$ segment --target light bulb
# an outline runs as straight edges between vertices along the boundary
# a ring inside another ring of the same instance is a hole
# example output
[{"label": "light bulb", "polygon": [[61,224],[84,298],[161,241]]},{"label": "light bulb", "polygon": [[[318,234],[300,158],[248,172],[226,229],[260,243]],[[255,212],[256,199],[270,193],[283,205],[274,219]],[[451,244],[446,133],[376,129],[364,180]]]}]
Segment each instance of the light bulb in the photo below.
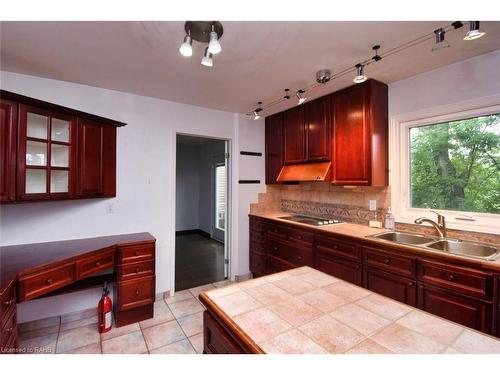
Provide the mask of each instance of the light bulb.
[{"label": "light bulb", "polygon": [[298,99],[298,104],[300,105],[304,103],[307,99],[304,95],[305,90],[298,90],[296,94],[296,95]]},{"label": "light bulb", "polygon": [[254,112],[254,120],[256,120],[260,119],[260,116],[258,111],[254,111],[253,114]]},{"label": "light bulb", "polygon": [[188,57],[192,56],[193,51],[192,50],[192,38],[188,35],[186,35],[182,44],[179,49],[179,51],[183,56]]},{"label": "light bulb", "polygon": [[213,30],[210,34],[210,37],[208,47],[208,51],[212,54],[217,54],[221,52],[221,46],[218,40],[218,36],[216,32],[214,31]]},{"label": "light bulb", "polygon": [[367,80],[367,76],[364,75],[364,65],[360,64],[357,64],[356,67],[357,71],[357,75],[354,77],[353,82],[356,83],[361,83],[366,81]]},{"label": "light bulb", "polygon": [[479,21],[469,21],[470,30],[468,31],[463,39],[467,41],[474,40],[480,38],[486,34],[485,32],[481,32],[479,26]]},{"label": "light bulb", "polygon": [[213,61],[212,54],[209,52],[208,47],[205,50],[204,56],[201,62],[201,64],[208,67],[212,67],[213,65]]}]

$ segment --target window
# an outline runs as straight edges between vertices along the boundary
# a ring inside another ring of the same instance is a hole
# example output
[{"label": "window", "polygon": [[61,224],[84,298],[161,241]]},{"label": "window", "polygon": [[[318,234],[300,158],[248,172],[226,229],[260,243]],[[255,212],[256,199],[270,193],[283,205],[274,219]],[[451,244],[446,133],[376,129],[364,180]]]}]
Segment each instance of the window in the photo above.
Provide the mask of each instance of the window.
[{"label": "window", "polygon": [[216,182],[215,180],[216,194],[216,206],[215,215],[216,213],[215,224],[216,228],[223,231],[225,228],[225,216],[226,194],[226,168],[224,164],[216,166],[215,170],[215,174]]},{"label": "window", "polygon": [[500,107],[497,100],[493,105],[480,107],[475,105],[476,110],[458,111],[459,104],[424,111],[392,119],[390,141],[390,166],[391,204],[397,221],[412,223],[419,215],[433,218],[428,209],[437,210],[444,215],[450,228],[497,233],[500,233]]}]

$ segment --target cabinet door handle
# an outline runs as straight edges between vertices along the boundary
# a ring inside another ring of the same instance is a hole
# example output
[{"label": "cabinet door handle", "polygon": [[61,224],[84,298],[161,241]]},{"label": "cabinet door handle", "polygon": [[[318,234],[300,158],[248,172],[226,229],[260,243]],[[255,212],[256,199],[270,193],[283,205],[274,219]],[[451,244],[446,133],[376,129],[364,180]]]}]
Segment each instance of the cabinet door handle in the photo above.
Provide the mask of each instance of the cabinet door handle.
[{"label": "cabinet door handle", "polygon": [[96,261],[95,264],[98,268],[101,264],[101,262],[100,261]]},{"label": "cabinet door handle", "polygon": [[302,260],[303,258],[303,256],[299,255],[298,257],[297,255],[297,260]]},{"label": "cabinet door handle", "polygon": [[387,257],[384,261],[384,263],[388,265],[389,263],[390,265],[391,260],[388,258]]},{"label": "cabinet door handle", "polygon": [[298,239],[302,240],[303,238],[303,236],[302,235],[298,235]]},{"label": "cabinet door handle", "polygon": [[139,250],[138,252],[137,250],[135,253],[135,256],[139,256],[140,254]]},{"label": "cabinet door handle", "polygon": [[46,279],[46,284],[50,285],[51,283],[52,285],[53,281],[50,277],[49,279]]},{"label": "cabinet door handle", "polygon": [[448,276],[448,280],[450,281],[454,281],[455,280],[455,276],[451,274]]},{"label": "cabinet door handle", "polygon": [[359,265],[355,265],[355,269],[358,270],[359,270],[360,266]]},{"label": "cabinet door handle", "polygon": [[11,304],[15,301],[12,299],[11,300],[4,302],[4,305],[7,307],[11,305],[13,305]]},{"label": "cabinet door handle", "polygon": [[279,247],[275,246],[274,245],[273,250],[277,251],[279,249],[277,248]]},{"label": "cabinet door handle", "polygon": [[13,327],[11,327],[7,328],[4,332],[6,334],[11,334],[13,330]]},{"label": "cabinet door handle", "polygon": [[413,282],[409,282],[408,285],[410,287],[411,287],[415,284]]},{"label": "cabinet door handle", "polygon": [[138,274],[140,270],[139,268],[136,268],[135,271],[136,274]]},{"label": "cabinet door handle", "polygon": [[139,291],[140,290],[136,289],[135,294],[137,297],[139,295]]}]

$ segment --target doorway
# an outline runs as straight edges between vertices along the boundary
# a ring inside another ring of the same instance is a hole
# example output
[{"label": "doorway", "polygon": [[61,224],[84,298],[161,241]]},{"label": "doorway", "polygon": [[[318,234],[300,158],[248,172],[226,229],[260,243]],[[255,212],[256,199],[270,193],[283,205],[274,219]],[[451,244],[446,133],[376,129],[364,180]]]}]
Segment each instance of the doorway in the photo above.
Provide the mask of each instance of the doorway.
[{"label": "doorway", "polygon": [[175,226],[176,230],[175,243],[175,291],[179,291],[224,280],[228,277],[228,243],[227,239],[228,225],[228,161],[226,157],[229,143],[225,140],[178,134],[176,140],[176,209]]}]

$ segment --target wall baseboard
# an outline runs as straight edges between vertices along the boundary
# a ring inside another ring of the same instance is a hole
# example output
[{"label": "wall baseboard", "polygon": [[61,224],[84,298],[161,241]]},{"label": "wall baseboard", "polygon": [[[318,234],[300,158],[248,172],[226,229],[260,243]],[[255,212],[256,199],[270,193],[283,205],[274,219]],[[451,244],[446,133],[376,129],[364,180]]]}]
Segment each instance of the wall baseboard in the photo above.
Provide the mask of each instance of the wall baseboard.
[{"label": "wall baseboard", "polygon": [[194,229],[190,230],[176,231],[176,236],[190,235],[194,234],[198,234],[202,236],[207,238],[211,238],[211,235],[208,233],[200,229]]},{"label": "wall baseboard", "polygon": [[235,275],[235,282],[237,282],[237,283],[249,280],[253,278],[251,272],[241,275]]}]

